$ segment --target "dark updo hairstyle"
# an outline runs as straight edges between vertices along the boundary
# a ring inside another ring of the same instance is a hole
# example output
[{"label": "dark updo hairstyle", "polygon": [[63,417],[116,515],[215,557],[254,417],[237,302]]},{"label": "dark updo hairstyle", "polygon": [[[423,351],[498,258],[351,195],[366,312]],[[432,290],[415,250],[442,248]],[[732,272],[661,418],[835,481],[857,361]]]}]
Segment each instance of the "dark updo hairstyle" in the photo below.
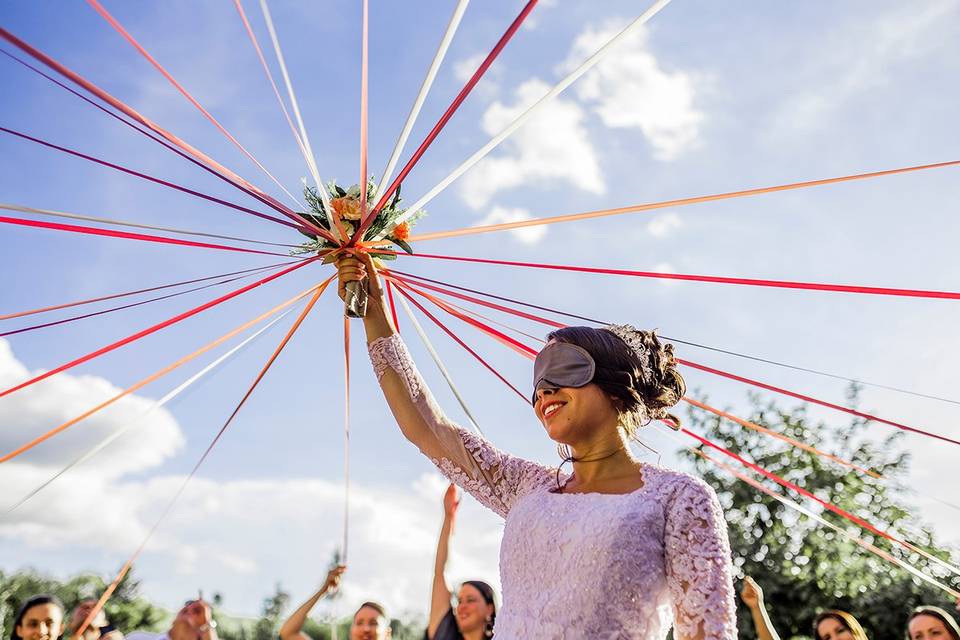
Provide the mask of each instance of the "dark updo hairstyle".
[{"label": "dark updo hairstyle", "polygon": [[22,625],[23,619],[29,609],[39,605],[52,604],[59,608],[62,614],[66,611],[61,601],[55,596],[47,594],[38,594],[30,597],[24,602],[18,611],[11,630],[11,640],[23,640],[16,632],[17,627]]},{"label": "dark updo hairstyle", "polygon": [[638,429],[655,419],[666,420],[679,427],[680,419],[667,411],[677,404],[686,391],[685,381],[677,369],[672,344],[662,344],[654,332],[617,327],[617,331],[627,331],[630,343],[640,346],[640,352],[611,330],[577,326],[563,328],[549,334],[547,338],[581,347],[589,353],[598,367],[608,372],[596,374],[593,382],[612,398],[620,416],[620,422],[629,437],[634,437]]},{"label": "dark updo hairstyle", "polygon": [[955,619],[945,610],[936,606],[923,605],[914,609],[908,619],[907,624],[906,639],[911,640],[909,630],[910,623],[917,617],[923,615],[933,617],[940,620],[944,625],[953,640],[960,640],[960,627]]},{"label": "dark updo hairstyle", "polygon": [[822,640],[819,634],[818,629],[820,623],[827,619],[832,619],[838,622],[851,632],[854,640],[868,640],[865,632],[860,624],[853,615],[845,611],[839,610],[827,610],[818,614],[813,621],[813,636],[815,640]]}]

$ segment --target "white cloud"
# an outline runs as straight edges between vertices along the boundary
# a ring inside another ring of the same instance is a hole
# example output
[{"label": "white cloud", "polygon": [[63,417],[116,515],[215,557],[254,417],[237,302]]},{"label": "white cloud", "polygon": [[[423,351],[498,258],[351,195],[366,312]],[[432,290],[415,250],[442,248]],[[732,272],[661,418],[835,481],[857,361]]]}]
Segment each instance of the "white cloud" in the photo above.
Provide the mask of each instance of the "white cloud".
[{"label": "white cloud", "polygon": [[[174,418],[163,409],[143,415],[153,402],[133,395],[36,448],[41,455],[22,456],[0,466],[0,540],[27,549],[30,557],[67,548],[78,554],[104,553],[111,568],[137,548],[184,482],[183,474],[142,477],[142,473],[172,456],[183,445],[183,436]],[[306,597],[341,539],[344,490],[342,482],[314,478],[212,479],[196,476],[150,541],[137,564],[149,596],[174,603],[184,595],[173,591],[186,578],[221,587],[242,581],[293,584],[296,597]],[[435,473],[423,475],[409,486],[352,484],[350,501],[350,568],[341,603],[355,604],[367,599],[385,600],[394,611],[421,611],[426,607],[445,481]],[[102,377],[62,374],[0,399],[0,442],[5,452],[120,390]],[[451,556],[449,579],[479,578],[498,585],[499,518],[469,500],[462,509],[462,530],[490,532],[468,538]],[[131,420],[142,420],[133,437],[125,435],[88,462],[77,466],[11,514],[2,512],[83,451]],[[32,374],[14,355],[8,343],[0,339],[0,385],[7,388]],[[263,590],[231,595],[252,600],[239,606],[254,611]],[[151,566],[157,580],[149,580]]]},{"label": "white cloud", "polygon": [[[540,185],[561,180],[590,193],[603,194],[606,188],[596,151],[590,141],[584,123],[584,111],[575,101],[558,98],[543,106],[538,113],[503,144],[504,153],[489,156],[477,164],[461,181],[460,195],[468,205],[477,210],[486,206],[495,194],[503,190],[528,185]],[[482,119],[482,128],[490,136],[497,134],[549,90],[550,86],[538,79],[530,79],[516,90],[516,101],[512,106],[496,101],[486,111]]]},{"label": "white cloud", "polygon": [[[528,220],[532,218],[528,210],[521,208],[507,208],[495,206],[486,217],[479,221],[475,226],[480,226]],[[526,244],[535,244],[541,240],[546,233],[546,226],[534,226],[516,229],[508,231],[512,234],[520,241]]]},{"label": "white cloud", "polygon": [[652,219],[647,225],[648,232],[655,237],[662,238],[666,236],[682,226],[682,220],[678,215],[672,212],[667,212]]},{"label": "white cloud", "polygon": [[[118,477],[128,472],[153,468],[180,449],[184,443],[183,435],[173,415],[163,409],[147,413],[154,401],[132,393],[24,454],[29,464],[50,468],[60,468],[67,462],[79,456],[109,435],[132,421],[140,420],[136,427],[137,438],[121,437],[100,453],[96,461],[99,474],[112,478]],[[100,377],[89,375],[75,375],[65,372],[51,377],[0,399],[0,449],[6,453],[119,393],[122,389]],[[30,372],[15,356],[8,341],[0,339],[0,386],[7,388],[41,372]]]},{"label": "white cloud", "polygon": [[867,90],[888,84],[897,65],[938,50],[943,40],[956,34],[949,25],[955,25],[960,17],[960,5],[952,0],[900,5],[896,10],[867,21],[857,20],[834,33],[824,45],[814,50],[821,54],[811,57],[797,75],[808,78],[811,90],[788,96],[781,110],[774,117],[775,128],[779,131],[809,130],[818,126],[833,112]]},{"label": "white cloud", "polygon": [[[575,84],[577,95],[592,106],[593,110],[608,128],[639,128],[654,149],[654,157],[665,161],[673,159],[694,146],[698,141],[704,114],[694,106],[695,90],[695,76],[682,71],[666,72],[654,55],[649,51],[646,32],[641,26],[617,44],[615,50]],[[561,67],[561,71],[568,73],[622,30],[622,24],[607,23],[601,27],[588,26],[576,39],[567,60]]]},{"label": "white cloud", "polygon": [[[655,273],[668,274],[673,274],[677,272],[674,266],[668,262],[659,262],[650,270]],[[657,280],[658,284],[665,287],[669,287],[679,285],[680,281],[669,279],[658,278]]]},{"label": "white cloud", "polygon": [[540,20],[546,10],[557,6],[557,0],[540,0],[537,5],[536,9],[529,15],[522,24],[522,28],[530,31],[537,29],[540,25]]},{"label": "white cloud", "polygon": [[468,81],[486,57],[485,53],[479,53],[472,56],[454,63],[453,68],[456,79],[462,82]]},{"label": "white cloud", "polygon": [[[472,91],[472,95],[478,96],[486,101],[494,100],[500,91],[500,79],[502,75],[502,66],[495,60],[486,71]],[[466,83],[476,71],[488,54],[482,52],[453,63],[453,72],[455,77],[459,82]]]},{"label": "white cloud", "polygon": [[[163,578],[172,571],[182,579],[188,578],[223,585],[250,578],[268,585],[279,580],[292,587],[297,599],[308,595],[297,591],[301,579],[306,589],[314,588],[334,548],[341,544],[343,483],[307,478],[216,481],[196,476],[143,553],[161,561]],[[393,610],[423,610],[429,601],[429,590],[436,538],[442,514],[440,506],[445,482],[435,474],[426,474],[409,486],[369,486],[354,484],[351,489],[349,572],[344,587],[344,600],[352,606],[366,599],[384,600]],[[75,475],[72,482],[55,484],[37,499],[35,509],[18,513],[18,522],[0,524],[0,537],[39,549],[71,544],[128,555],[136,546],[183,481],[183,476],[163,476],[140,482],[99,482],[95,473]],[[465,504],[459,519],[461,531],[489,531],[493,535],[473,536],[454,546],[448,573],[451,582],[473,577],[497,584],[497,556],[500,539],[499,518],[475,504]],[[17,479],[27,465],[20,465],[12,474],[0,468],[0,482]],[[76,509],[63,508],[70,501],[80,501]]]}]

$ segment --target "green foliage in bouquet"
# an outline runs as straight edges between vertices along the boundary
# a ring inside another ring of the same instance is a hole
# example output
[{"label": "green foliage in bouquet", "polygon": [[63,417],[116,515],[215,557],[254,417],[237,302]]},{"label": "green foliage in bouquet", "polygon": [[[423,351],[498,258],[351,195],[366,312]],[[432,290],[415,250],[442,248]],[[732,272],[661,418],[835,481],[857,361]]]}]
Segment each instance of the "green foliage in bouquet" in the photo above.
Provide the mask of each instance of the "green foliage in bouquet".
[{"label": "green foliage in bouquet", "polygon": [[[398,186],[393,198],[381,209],[360,240],[372,240],[383,233],[383,240],[388,241],[406,253],[412,254],[413,250],[407,241],[411,229],[426,212],[419,210],[403,222],[397,224],[397,220],[408,210],[401,206],[400,186]],[[340,216],[345,233],[352,237],[361,223],[362,214],[360,207],[361,188],[358,184],[345,189],[332,180],[326,187],[331,208]],[[330,232],[336,237],[341,236],[335,224],[331,227],[323,200],[315,187],[305,186],[304,197],[310,211],[299,214],[310,222]],[[329,249],[336,249],[337,245],[303,227],[300,232],[312,240],[293,250],[294,254],[314,253]],[[376,184],[371,177],[366,186],[368,206],[372,206],[376,198]],[[395,254],[378,252],[374,249],[371,254],[383,260],[391,260],[396,258]]]}]

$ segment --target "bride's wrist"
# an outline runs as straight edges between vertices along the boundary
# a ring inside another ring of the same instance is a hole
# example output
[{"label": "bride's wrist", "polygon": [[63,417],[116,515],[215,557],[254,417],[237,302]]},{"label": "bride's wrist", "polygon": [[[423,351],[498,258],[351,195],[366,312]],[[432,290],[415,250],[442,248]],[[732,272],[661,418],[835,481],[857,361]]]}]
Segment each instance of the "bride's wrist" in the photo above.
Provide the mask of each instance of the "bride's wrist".
[{"label": "bride's wrist", "polygon": [[395,333],[395,328],[392,323],[386,309],[386,302],[383,296],[370,296],[368,303],[366,315],[364,317],[364,325],[368,342],[383,337],[387,337]]}]

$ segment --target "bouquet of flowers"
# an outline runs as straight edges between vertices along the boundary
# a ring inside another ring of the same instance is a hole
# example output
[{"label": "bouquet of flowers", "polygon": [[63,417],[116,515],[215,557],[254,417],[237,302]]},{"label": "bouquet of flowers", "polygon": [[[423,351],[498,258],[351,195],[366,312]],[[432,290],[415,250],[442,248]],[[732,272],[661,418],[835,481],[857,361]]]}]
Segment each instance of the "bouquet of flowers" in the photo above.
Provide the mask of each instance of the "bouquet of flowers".
[{"label": "bouquet of flowers", "polygon": [[[360,240],[372,240],[383,234],[381,248],[390,248],[391,243],[403,251],[412,254],[413,250],[407,242],[412,227],[426,213],[422,210],[417,211],[406,220],[397,224],[397,219],[407,211],[401,207],[400,186],[392,198],[378,213]],[[363,214],[360,209],[361,186],[355,185],[345,189],[332,180],[326,187],[328,200],[333,211],[341,220],[340,225],[348,237],[352,237],[360,226]],[[331,226],[332,215],[328,216],[323,200],[315,187],[304,186],[304,198],[311,211],[299,214],[312,223],[330,232],[335,237],[342,237],[336,223]],[[295,254],[313,253],[336,249],[337,245],[306,228],[300,228],[301,233],[312,239],[291,252]],[[376,196],[376,185],[371,176],[366,186],[368,206],[373,206]],[[380,253],[374,248],[369,252],[382,260],[391,260],[397,257],[392,253]]]}]

